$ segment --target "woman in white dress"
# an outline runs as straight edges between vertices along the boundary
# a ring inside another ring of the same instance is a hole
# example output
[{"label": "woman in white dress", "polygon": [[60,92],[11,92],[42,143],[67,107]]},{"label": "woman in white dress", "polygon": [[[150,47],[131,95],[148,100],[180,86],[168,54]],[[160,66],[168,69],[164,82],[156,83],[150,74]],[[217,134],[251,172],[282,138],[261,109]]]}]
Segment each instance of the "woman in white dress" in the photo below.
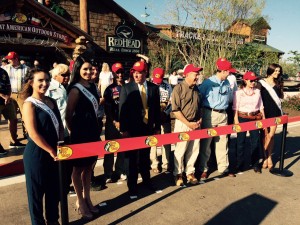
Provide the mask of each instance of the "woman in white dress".
[{"label": "woman in white dress", "polygon": [[104,94],[105,89],[111,84],[112,84],[113,79],[113,75],[111,71],[110,70],[109,65],[107,63],[103,63],[101,73],[100,71],[98,87],[101,93],[101,96],[105,95]]}]

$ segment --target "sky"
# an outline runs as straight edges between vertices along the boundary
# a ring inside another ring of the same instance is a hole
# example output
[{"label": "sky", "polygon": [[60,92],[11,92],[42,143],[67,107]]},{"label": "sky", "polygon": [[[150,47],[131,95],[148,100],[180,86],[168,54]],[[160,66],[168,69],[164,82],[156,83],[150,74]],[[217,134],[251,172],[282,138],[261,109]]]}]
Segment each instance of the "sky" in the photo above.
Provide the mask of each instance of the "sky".
[{"label": "sky", "polygon": [[[286,53],[282,58],[287,59],[290,55],[287,53],[290,51],[298,51],[300,54],[300,28],[299,24],[300,20],[300,0],[266,0],[266,5],[263,11],[263,16],[266,16],[268,22],[271,28],[269,32],[267,44],[282,51]],[[161,24],[165,22],[161,20],[161,16],[167,8],[166,4],[164,4],[167,0],[115,0],[116,4],[117,3],[142,22],[146,21],[155,24]],[[151,15],[146,18],[140,16],[145,13],[145,7],[147,7],[146,13]]]}]

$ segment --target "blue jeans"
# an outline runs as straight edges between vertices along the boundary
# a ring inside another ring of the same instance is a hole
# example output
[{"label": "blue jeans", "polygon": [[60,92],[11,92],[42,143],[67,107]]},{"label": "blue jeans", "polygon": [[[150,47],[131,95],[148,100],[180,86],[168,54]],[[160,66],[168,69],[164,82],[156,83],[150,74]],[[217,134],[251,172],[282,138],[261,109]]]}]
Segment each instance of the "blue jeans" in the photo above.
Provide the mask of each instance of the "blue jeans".
[{"label": "blue jeans", "polygon": [[[261,147],[260,130],[251,130],[253,131],[249,131],[250,133],[250,144],[251,162],[252,166],[257,167],[259,166],[259,161],[261,154]],[[245,162],[245,158],[244,154],[247,146],[245,145],[246,141],[246,133],[248,132],[240,132],[238,133],[237,134],[237,168],[241,170],[244,166]],[[252,121],[254,120],[238,117],[240,123]]]}]

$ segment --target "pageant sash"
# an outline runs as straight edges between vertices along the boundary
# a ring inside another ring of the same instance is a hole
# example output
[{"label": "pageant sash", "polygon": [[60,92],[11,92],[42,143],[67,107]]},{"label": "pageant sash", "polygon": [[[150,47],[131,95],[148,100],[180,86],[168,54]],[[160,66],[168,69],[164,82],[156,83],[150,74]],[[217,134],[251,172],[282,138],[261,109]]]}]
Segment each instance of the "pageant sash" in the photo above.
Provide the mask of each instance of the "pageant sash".
[{"label": "pageant sash", "polygon": [[92,104],[95,112],[96,117],[97,119],[97,115],[99,104],[98,106],[98,101],[94,96],[94,95],[89,92],[84,86],[78,83],[77,83],[73,86],[76,86],[88,99]]},{"label": "pageant sash", "polygon": [[274,101],[279,109],[280,109],[281,113],[282,116],[283,114],[281,105],[281,101],[280,99],[273,88],[266,82],[263,80],[259,80],[259,81],[263,87],[267,90]]},{"label": "pageant sash", "polygon": [[49,108],[50,107],[41,101],[32,97],[28,97],[25,101],[26,102],[31,102],[36,106],[40,108],[47,113],[50,117],[52,121],[56,131],[58,139],[59,139],[59,122],[56,116],[53,111]]}]

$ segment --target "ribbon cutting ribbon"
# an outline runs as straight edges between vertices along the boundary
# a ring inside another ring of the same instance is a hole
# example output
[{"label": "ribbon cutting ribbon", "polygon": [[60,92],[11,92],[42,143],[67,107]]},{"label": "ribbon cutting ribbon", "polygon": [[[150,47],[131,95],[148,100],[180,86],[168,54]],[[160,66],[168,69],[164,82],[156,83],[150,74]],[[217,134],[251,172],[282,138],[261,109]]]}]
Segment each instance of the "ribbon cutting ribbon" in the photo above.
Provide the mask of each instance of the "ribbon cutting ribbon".
[{"label": "ribbon cutting ribbon", "polygon": [[255,121],[246,122],[235,125],[230,125],[186,132],[168,133],[166,134],[147,136],[102,141],[78,144],[74,144],[63,146],[58,146],[58,156],[59,160],[73,159],[99,155],[97,156],[102,157],[106,154],[117,152],[122,152],[140,149],[155,146],[159,146],[168,144],[172,144],[183,141],[187,141],[191,140],[208,138],[217,136],[246,131],[266,128],[272,126],[281,124],[285,124],[291,122],[300,121],[300,117],[290,118],[286,114],[284,116]]}]

